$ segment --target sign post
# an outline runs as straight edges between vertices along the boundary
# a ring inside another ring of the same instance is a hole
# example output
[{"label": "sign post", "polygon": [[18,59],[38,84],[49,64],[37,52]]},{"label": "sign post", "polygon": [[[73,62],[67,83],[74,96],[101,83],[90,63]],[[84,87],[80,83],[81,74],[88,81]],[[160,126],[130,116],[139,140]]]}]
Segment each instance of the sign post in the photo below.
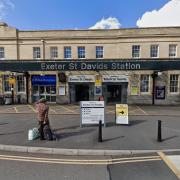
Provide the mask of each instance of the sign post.
[{"label": "sign post", "polygon": [[121,124],[128,125],[129,124],[128,115],[128,105],[126,104],[116,104],[116,124]]},{"label": "sign post", "polygon": [[80,127],[82,127],[82,125],[87,124],[96,124],[98,125],[100,120],[102,121],[102,125],[103,123],[105,128],[106,127],[105,118],[104,101],[81,101],[80,106],[81,118],[81,122]]}]

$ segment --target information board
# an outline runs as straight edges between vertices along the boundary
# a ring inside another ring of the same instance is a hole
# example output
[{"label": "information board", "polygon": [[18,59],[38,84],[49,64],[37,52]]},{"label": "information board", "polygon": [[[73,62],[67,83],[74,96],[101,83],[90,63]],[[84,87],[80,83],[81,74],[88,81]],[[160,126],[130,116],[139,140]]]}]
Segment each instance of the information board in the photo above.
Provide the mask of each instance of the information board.
[{"label": "information board", "polygon": [[105,127],[105,119],[104,115],[105,115],[104,105],[104,101],[81,101],[80,106],[81,110],[80,108],[81,116],[81,126],[85,124],[99,124],[100,119],[101,120]]},{"label": "information board", "polygon": [[116,124],[129,124],[128,115],[128,105],[126,104],[116,104]]}]

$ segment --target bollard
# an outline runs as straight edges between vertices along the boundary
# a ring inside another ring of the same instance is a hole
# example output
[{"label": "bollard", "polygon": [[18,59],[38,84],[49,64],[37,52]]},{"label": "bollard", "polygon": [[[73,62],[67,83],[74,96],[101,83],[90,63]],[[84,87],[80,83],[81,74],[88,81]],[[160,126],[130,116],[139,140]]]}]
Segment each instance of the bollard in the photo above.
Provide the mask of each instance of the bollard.
[{"label": "bollard", "polygon": [[100,119],[99,124],[99,133],[98,142],[102,142],[102,121]]},{"label": "bollard", "polygon": [[161,131],[161,120],[158,120],[158,133],[157,140],[158,142],[162,142],[162,139],[161,134],[162,136]]}]

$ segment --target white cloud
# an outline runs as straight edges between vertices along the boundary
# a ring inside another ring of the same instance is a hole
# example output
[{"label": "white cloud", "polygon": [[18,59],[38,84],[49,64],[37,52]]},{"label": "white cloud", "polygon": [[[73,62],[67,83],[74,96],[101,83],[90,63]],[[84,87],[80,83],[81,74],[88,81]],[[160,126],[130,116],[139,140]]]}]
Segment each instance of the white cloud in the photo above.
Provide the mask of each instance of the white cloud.
[{"label": "white cloud", "polygon": [[6,15],[8,10],[11,9],[12,9],[16,6],[10,1],[12,0],[0,0],[0,20],[3,20],[4,16]]},{"label": "white cloud", "polygon": [[136,24],[137,24],[138,27],[157,27],[174,26],[180,26],[180,0],[171,0],[161,8],[158,10],[152,10],[154,11],[144,13],[142,17],[140,18],[139,19]]},{"label": "white cloud", "polygon": [[88,29],[117,29],[121,27],[121,25],[117,18],[113,17],[110,17],[106,19],[103,18],[99,21],[93,26]]}]

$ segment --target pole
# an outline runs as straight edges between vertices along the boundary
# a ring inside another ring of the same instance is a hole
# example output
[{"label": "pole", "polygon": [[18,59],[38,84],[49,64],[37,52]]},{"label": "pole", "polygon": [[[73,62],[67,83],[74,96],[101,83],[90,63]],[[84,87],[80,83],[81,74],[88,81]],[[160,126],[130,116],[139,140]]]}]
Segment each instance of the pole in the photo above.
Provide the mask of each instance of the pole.
[{"label": "pole", "polygon": [[155,75],[153,75],[153,81],[152,94],[152,105],[156,104],[155,103]]},{"label": "pole", "polygon": [[99,133],[98,142],[102,142],[102,121],[100,119],[99,124]]},{"label": "pole", "polygon": [[14,85],[13,83],[11,87],[12,99],[12,104],[14,104]]},{"label": "pole", "polygon": [[162,131],[161,126],[161,120],[158,120],[158,134],[157,141],[159,142],[163,141],[162,140],[161,134],[162,136],[161,129]]},{"label": "pole", "polygon": [[28,72],[25,72],[26,84],[26,102],[28,105],[29,101],[29,76],[30,76]]}]

